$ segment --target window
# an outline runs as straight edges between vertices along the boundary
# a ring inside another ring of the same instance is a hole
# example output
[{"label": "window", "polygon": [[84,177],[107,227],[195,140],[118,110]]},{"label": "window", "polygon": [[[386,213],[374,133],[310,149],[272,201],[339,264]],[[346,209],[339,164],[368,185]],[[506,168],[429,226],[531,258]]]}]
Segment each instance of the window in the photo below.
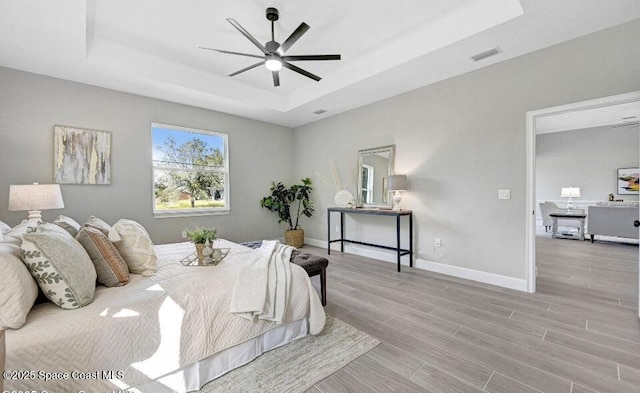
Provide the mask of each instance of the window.
[{"label": "window", "polygon": [[153,193],[153,211],[155,217],[169,217],[227,213],[229,209],[229,193],[228,138],[226,134],[216,132],[152,123]]}]

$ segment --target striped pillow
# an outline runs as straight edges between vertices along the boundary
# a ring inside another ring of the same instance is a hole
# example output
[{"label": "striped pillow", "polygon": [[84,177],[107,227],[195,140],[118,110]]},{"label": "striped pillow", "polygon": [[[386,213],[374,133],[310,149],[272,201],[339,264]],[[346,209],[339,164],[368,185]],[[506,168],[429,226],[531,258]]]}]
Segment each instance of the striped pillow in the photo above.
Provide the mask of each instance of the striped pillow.
[{"label": "striped pillow", "polygon": [[129,271],[126,263],[116,248],[100,230],[92,227],[82,227],[79,232],[76,238],[85,249],[89,255],[95,267],[97,275],[98,282],[108,287],[123,286],[129,282]]}]

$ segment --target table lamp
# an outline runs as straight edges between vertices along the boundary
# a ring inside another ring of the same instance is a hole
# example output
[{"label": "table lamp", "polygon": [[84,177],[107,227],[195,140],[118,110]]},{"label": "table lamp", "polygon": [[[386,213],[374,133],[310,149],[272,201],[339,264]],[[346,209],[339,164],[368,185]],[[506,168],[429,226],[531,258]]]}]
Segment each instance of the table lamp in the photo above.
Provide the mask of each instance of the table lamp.
[{"label": "table lamp", "polygon": [[577,198],[581,197],[580,190],[581,189],[577,187],[573,187],[569,186],[570,187],[562,187],[561,190],[561,195],[559,195],[563,198],[568,198],[567,205],[567,207],[568,211],[569,211],[574,208],[573,202],[572,198]]},{"label": "table lamp", "polygon": [[393,210],[402,210],[400,206],[401,198],[400,192],[407,189],[407,175],[391,175],[388,179],[388,190],[394,192],[393,199]]},{"label": "table lamp", "polygon": [[28,185],[10,185],[9,190],[9,211],[29,211],[28,220],[31,225],[35,227],[42,220],[41,211],[45,210],[64,208],[64,204],[61,191],[59,184],[42,184],[35,183]]}]

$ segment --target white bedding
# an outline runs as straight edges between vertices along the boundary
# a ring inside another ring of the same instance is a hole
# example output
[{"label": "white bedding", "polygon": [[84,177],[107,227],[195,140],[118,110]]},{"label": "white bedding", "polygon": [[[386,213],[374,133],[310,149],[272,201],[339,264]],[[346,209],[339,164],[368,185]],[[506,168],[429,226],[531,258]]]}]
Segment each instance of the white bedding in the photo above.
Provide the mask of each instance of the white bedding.
[{"label": "white bedding", "polygon": [[[231,247],[229,255],[217,266],[200,267],[182,266],[178,261],[194,251],[191,242],[156,246],[158,257],[158,275],[151,277],[133,276],[128,286],[114,288],[98,287],[94,301],[86,307],[74,310],[63,310],[50,303],[38,305],[30,313],[22,329],[6,331],[6,370],[35,371],[35,378],[5,381],[5,390],[46,390],[50,392],[66,392],[75,390],[110,391],[145,384],[232,346],[250,339],[276,327],[276,323],[263,320],[252,322],[229,313],[230,297],[235,280],[253,250],[224,240],[216,240],[215,247]],[[284,323],[309,318],[312,333],[324,324],[324,311],[305,271],[298,266],[292,264],[290,295],[284,319]],[[45,382],[41,372],[65,373]],[[111,380],[104,373],[113,372]]]}]

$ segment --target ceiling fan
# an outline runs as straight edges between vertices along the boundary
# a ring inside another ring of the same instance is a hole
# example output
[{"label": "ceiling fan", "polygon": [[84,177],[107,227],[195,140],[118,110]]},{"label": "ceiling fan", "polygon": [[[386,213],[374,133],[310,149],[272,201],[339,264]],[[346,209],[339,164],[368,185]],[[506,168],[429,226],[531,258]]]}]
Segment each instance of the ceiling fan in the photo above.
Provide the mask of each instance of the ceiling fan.
[{"label": "ceiling fan", "polygon": [[272,72],[274,87],[280,86],[279,71],[284,67],[319,82],[321,78],[309,72],[290,63],[296,61],[335,60],[341,60],[340,54],[322,55],[286,55],[287,50],[303,36],[310,27],[306,23],[302,22],[288,38],[281,44],[275,41],[274,32],[274,22],[279,19],[279,12],[276,8],[270,7],[266,9],[266,17],[271,23],[271,41],[267,42],[263,45],[258,41],[233,18],[227,18],[227,21],[239,31],[261,51],[264,55],[257,55],[203,47],[199,49],[212,50],[222,53],[262,59],[261,61],[228,75],[232,77],[239,74],[264,64],[266,68]]}]

